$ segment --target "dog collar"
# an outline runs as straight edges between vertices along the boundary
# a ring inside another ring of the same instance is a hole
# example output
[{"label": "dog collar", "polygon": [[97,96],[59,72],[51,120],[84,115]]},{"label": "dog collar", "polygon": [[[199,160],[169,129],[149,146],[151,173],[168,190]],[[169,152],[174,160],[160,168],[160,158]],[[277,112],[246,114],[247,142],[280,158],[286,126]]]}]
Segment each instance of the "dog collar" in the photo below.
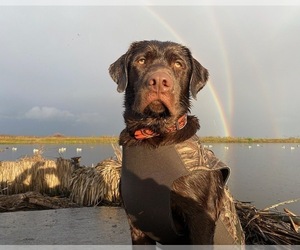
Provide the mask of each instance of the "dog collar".
[{"label": "dog collar", "polygon": [[[135,139],[140,140],[146,139],[158,136],[161,134],[155,132],[152,130],[148,128],[141,128],[143,129],[136,130],[134,134],[135,138]],[[172,126],[168,127],[167,128],[167,132],[170,133],[180,130],[186,126],[187,122],[187,114],[185,114],[179,118]]]}]

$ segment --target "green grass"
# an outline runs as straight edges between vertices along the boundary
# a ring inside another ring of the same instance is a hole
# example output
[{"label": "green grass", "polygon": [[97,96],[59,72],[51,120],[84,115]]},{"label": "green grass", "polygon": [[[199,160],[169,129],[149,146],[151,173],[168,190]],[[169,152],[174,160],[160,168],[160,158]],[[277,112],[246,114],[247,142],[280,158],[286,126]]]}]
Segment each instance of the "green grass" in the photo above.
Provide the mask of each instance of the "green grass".
[{"label": "green grass", "polygon": [[[0,135],[0,144],[95,144],[118,143],[118,137],[114,136],[99,136],[83,137],[69,136],[57,135],[41,137],[39,136],[24,136],[4,135]],[[216,137],[211,136],[207,137],[200,137],[202,143],[300,143],[300,138],[253,138],[231,137]]]}]

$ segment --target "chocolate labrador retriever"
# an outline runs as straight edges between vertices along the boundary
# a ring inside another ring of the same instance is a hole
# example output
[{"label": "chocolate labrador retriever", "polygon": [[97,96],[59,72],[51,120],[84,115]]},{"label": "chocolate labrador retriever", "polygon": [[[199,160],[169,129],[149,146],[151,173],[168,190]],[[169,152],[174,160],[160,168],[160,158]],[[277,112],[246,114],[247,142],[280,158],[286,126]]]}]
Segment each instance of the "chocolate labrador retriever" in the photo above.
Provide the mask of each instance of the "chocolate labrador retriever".
[{"label": "chocolate labrador retriever", "polygon": [[126,128],[121,132],[119,142],[123,150],[123,159],[121,177],[121,194],[124,206],[129,219],[133,244],[183,244],[244,244],[244,236],[235,209],[233,201],[227,189],[226,183],[230,170],[227,166],[216,158],[212,152],[202,146],[196,133],[200,127],[197,117],[189,115],[191,104],[191,97],[196,98],[197,93],[205,86],[209,75],[207,70],[197,60],[193,58],[189,49],[179,44],[172,42],[148,41],[133,42],[128,51],[109,67],[109,71],[112,78],[118,85],[117,90],[125,93],[125,108],[124,117]]}]

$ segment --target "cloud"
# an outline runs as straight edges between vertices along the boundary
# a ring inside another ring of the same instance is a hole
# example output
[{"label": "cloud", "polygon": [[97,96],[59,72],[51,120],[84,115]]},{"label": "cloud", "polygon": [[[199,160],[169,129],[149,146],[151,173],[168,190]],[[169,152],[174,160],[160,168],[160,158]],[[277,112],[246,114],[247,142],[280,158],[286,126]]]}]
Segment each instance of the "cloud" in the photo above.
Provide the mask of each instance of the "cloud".
[{"label": "cloud", "polygon": [[74,119],[74,114],[71,113],[71,112],[64,110],[60,110],[54,107],[43,107],[35,106],[25,113],[25,118],[35,120],[67,120]]}]

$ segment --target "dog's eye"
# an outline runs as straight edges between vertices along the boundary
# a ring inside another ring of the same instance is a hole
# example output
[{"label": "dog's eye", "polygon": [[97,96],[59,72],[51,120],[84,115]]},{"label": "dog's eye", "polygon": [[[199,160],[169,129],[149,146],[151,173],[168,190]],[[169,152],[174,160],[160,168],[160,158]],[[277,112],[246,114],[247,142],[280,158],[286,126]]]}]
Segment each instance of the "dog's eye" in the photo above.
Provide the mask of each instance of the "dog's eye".
[{"label": "dog's eye", "polygon": [[175,61],[174,66],[177,68],[182,68],[183,66],[183,65],[180,61],[176,60],[178,61]]},{"label": "dog's eye", "polygon": [[145,64],[146,60],[143,56],[142,58],[138,59],[138,63],[141,65]]}]

